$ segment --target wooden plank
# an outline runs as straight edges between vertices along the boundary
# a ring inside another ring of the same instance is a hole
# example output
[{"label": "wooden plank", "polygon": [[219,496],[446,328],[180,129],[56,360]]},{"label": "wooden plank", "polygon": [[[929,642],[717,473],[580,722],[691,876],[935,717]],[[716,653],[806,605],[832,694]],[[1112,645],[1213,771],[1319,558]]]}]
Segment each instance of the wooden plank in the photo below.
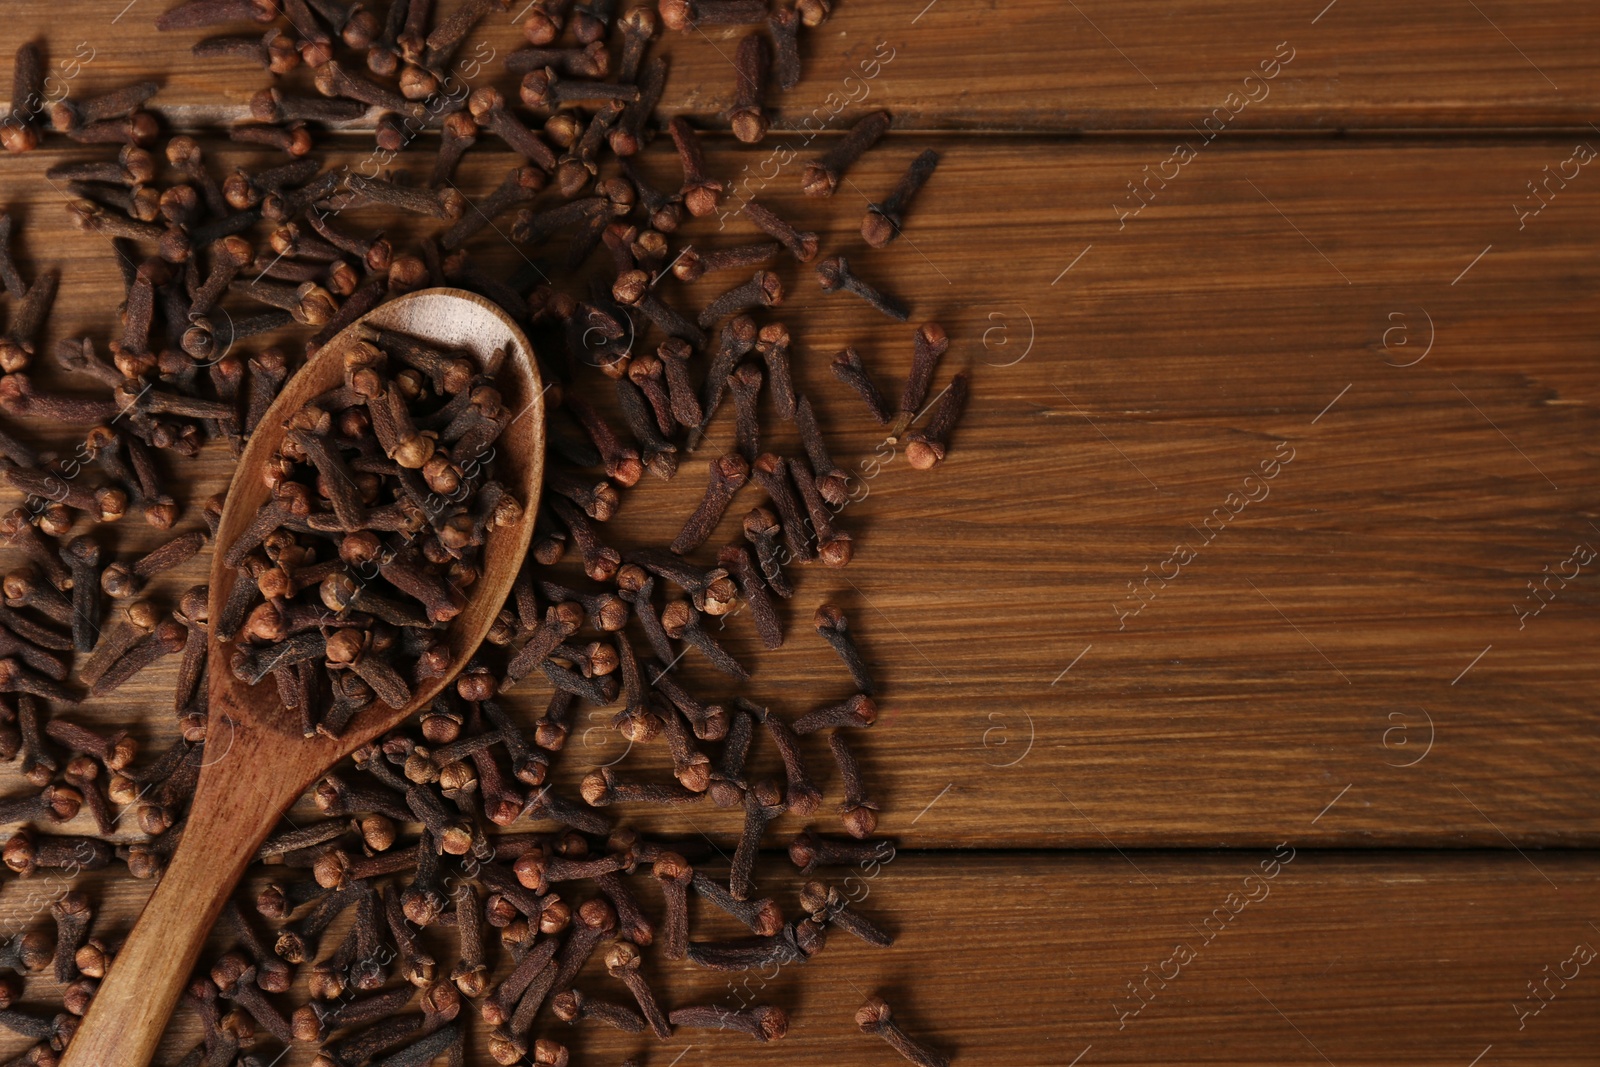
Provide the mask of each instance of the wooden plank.
[{"label": "wooden plank", "polygon": [[[1600,1035],[1600,983],[1593,982],[1600,862],[1593,855],[1541,854],[1531,862],[1511,853],[1327,854],[1287,845],[1216,856],[1172,853],[933,856],[905,852],[867,872],[830,871],[825,877],[860,899],[859,910],[888,926],[898,940],[891,950],[869,949],[837,931],[816,960],[773,973],[721,974],[647,955],[647,974],[665,1003],[778,1004],[791,1014],[789,1037],[763,1049],[742,1036],[681,1031],[665,1044],[588,1026],[573,1030],[547,1016],[539,1032],[570,1045],[574,1062],[611,1063],[642,1053],[646,1062],[765,1064],[891,1063],[892,1054],[855,1030],[853,1012],[870,992],[887,997],[906,1029],[969,1062],[1054,1065],[1194,1061],[1240,1064],[1395,1062],[1430,1064],[1580,1062]],[[112,914],[131,917],[147,888],[123,877],[98,896]],[[197,1020],[187,1010],[178,1015],[158,1062],[175,1062],[200,1035]],[[792,867],[774,855],[762,860],[783,908],[793,910]],[[593,997],[627,998],[592,962],[580,984]],[[734,936],[696,911],[696,938]],[[11,879],[0,893],[1,908],[31,886]],[[660,909],[654,885],[640,885],[647,910]],[[442,964],[454,956],[447,935],[433,951]],[[308,1064],[309,1049],[297,1049],[283,1064]],[[30,997],[45,997],[51,983],[39,978]],[[7,1038],[0,1055],[20,1047]],[[303,1003],[300,992],[279,1001]]]},{"label": "wooden plank", "polygon": [[[863,496],[840,520],[857,538],[857,562],[841,573],[806,568],[784,612],[791,642],[764,656],[742,618],[727,621],[727,645],[758,669],[753,694],[790,713],[849,694],[849,682],[807,627],[821,599],[842,603],[883,685],[882,720],[860,747],[885,808],[883,829],[920,846],[995,844],[998,811],[1010,846],[1265,845],[1297,833],[1322,844],[1594,845],[1592,702],[1596,588],[1573,546],[1592,544],[1596,375],[1588,353],[1598,268],[1585,241],[1600,211],[1596,187],[1575,181],[1519,232],[1510,204],[1524,181],[1569,150],[1558,140],[1518,145],[1237,147],[1202,155],[1141,214],[1121,224],[1107,205],[1152,156],[1144,146],[953,145],[901,242],[856,258],[862,275],[888,283],[955,339],[937,386],[959,365],[974,371],[974,400],[945,467],[924,475],[877,454],[880,433],[825,368],[834,350],[853,342],[891,395],[908,365],[910,332],[781,264],[802,380]],[[34,159],[4,164],[29,253],[67,267],[55,331],[106,334],[106,295],[119,285],[102,243],[59,230],[57,194],[38,182]],[[608,534],[620,547],[668,540],[703,492],[703,455],[687,460],[674,483],[640,485]],[[827,247],[849,249],[861,208],[921,144],[878,152],[819,213]],[[84,705],[88,716],[164,734],[169,664],[113,698]],[[229,457],[212,451],[183,470],[197,500],[227,484]],[[472,196],[492,186],[505,161],[483,158],[460,185]],[[762,196],[802,217],[793,169]],[[747,239],[736,216],[721,235],[706,221],[686,233],[713,245]],[[733,694],[691,654],[683,669],[716,698]],[[128,551],[159,537],[133,519],[113,531]],[[696,307],[732,280],[704,279],[677,300]],[[561,763],[573,781],[592,766],[592,751]],[[710,545],[733,538],[747,492]],[[199,566],[171,576],[167,590],[202,580]],[[515,704],[536,716],[545,697],[535,688]],[[732,430],[719,422],[707,449],[727,447]],[[833,777],[826,751],[816,749],[819,778]],[[585,744],[620,744],[600,729]],[[785,427],[770,447],[794,449]]]},{"label": "wooden plank", "polygon": [[[953,322],[955,365],[971,364],[976,397],[957,446],[974,451],[929,476],[873,461],[873,434],[864,426],[853,454],[869,497],[843,523],[862,533],[860,559],[835,585],[888,679],[896,754],[874,744],[867,758],[899,809],[883,821],[893,832],[991,842],[1001,812],[1007,843],[1198,843],[1268,843],[1268,826],[1318,833],[1323,842],[1504,843],[1503,832],[1550,844],[1594,841],[1579,725],[1591,703],[1582,648],[1593,631],[1593,585],[1552,582],[1539,615],[1526,587],[1595,539],[1584,487],[1593,482],[1595,376],[1582,354],[1593,303],[1582,233],[1598,202],[1575,185],[1519,231],[1507,196],[1555,147],[1236,149],[1199,160],[1138,216],[1121,223],[1106,206],[1149,156],[1112,147],[952,154],[909,245],[858,263],[866,277],[894,279],[922,316]],[[832,326],[803,286],[790,316],[814,362],[853,340],[892,384],[905,367],[905,330]],[[820,384],[833,425],[862,426],[854,400]]]},{"label": "wooden plank", "polygon": [[[813,579],[851,611],[865,648],[885,674],[885,717],[865,759],[895,805],[883,825],[909,839],[1014,844],[1259,844],[1289,829],[1328,843],[1593,843],[1593,804],[1581,771],[1592,754],[1576,728],[1589,704],[1581,646],[1591,634],[1594,588],[1574,580],[1519,628],[1527,585],[1593,539],[1583,487],[1593,480],[1594,373],[1583,357],[1592,277],[1580,235],[1597,202],[1575,186],[1519,232],[1505,196],[1553,147],[1374,148],[1362,151],[1238,149],[1206,159],[1122,230],[1106,204],[1147,157],[1124,148],[954,150],[904,244],[857,264],[952,330],[954,366],[972,366],[977,397],[956,447],[966,454],[929,476],[877,458],[874,431],[821,365],[841,344],[856,343],[887,387],[905,371],[909,330],[861,317],[799,283],[786,306],[826,421],[846,435],[834,452],[860,474],[866,499],[842,517],[859,538],[859,566]],[[763,681],[808,679],[815,645],[808,636],[761,664]],[[687,504],[653,507],[631,527],[651,538],[670,531]],[[903,160],[887,155],[856,180],[856,207]],[[1194,555],[1172,579],[1176,543]],[[1425,347],[1431,317],[1437,348],[1411,367]],[[1247,506],[1228,494],[1271,495]],[[839,698],[842,679],[816,695]]]},{"label": "wooden plank", "polygon": [[[1591,59],[1597,16],[1592,7],[1569,0],[1493,1],[1464,6],[1451,0],[1426,0],[1402,6],[1313,1],[1288,8],[1265,0],[1113,3],[1101,0],[1065,7],[1050,0],[1012,0],[1002,8],[934,0],[887,12],[879,5],[843,2],[825,26],[804,35],[805,80],[798,90],[772,101],[781,124],[794,128],[834,127],[840,100],[888,107],[906,127],[975,130],[1191,130],[1212,121],[1231,130],[1564,126],[1586,131],[1600,100],[1600,76]],[[161,106],[186,125],[238,114],[267,77],[224,60],[195,60],[189,49],[202,32],[155,32],[154,19],[170,0],[99,3],[79,21],[63,26],[58,4],[24,0],[8,8],[8,41],[48,34],[53,63],[93,57],[74,78],[86,93],[162,72]],[[711,27],[666,42],[674,67],[664,104],[712,123],[733,101],[732,57],[742,28]],[[494,59],[522,45],[515,3],[509,15],[492,15],[460,55]]]}]

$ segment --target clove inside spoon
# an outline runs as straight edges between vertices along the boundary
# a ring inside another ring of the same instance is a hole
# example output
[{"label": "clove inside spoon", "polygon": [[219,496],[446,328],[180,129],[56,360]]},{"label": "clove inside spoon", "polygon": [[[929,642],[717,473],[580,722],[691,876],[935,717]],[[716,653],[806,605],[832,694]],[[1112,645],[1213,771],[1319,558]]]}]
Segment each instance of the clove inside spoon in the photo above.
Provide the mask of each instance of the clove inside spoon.
[{"label": "clove inside spoon", "polygon": [[226,551],[270,497],[261,470],[283,441],[286,419],[316,396],[343,383],[344,352],[364,336],[362,326],[399,331],[443,347],[468,351],[483,365],[497,348],[507,351],[496,385],[513,417],[494,445],[502,483],[524,504],[521,521],[488,532],[479,577],[445,634],[452,654],[445,674],[418,685],[406,706],[394,710],[378,701],[356,715],[340,737],[303,737],[298,716],[282,707],[274,685],[247,686],[227,667],[233,645],[210,635],[208,650],[209,717],[205,759],[179,846],[105,978],[61,1061],[63,1067],[147,1067],[217,915],[259,847],[281,816],[316,778],[348,754],[428,705],[456,676],[486,636],[511,587],[531,540],[543,471],[544,437],[543,386],[527,339],[503,310],[477,295],[454,289],[429,289],[406,295],[376,308],[330,341],[289,381],[264,416],[238,462],[218,529],[210,582],[210,617],[217,620],[237,574],[221,562]]}]

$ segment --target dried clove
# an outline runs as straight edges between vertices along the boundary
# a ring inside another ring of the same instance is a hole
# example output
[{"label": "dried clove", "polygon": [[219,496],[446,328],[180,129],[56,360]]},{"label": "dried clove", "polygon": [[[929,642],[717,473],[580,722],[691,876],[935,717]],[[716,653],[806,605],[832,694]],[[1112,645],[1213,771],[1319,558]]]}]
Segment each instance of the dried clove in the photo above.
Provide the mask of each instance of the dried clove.
[{"label": "dried clove", "polygon": [[846,256],[837,256],[822,260],[815,271],[824,292],[848,291],[858,296],[884,315],[901,322],[909,320],[910,312],[899,300],[884,293],[852,274]]},{"label": "dried clove", "polygon": [[855,1018],[859,1029],[864,1033],[879,1036],[906,1059],[919,1067],[948,1067],[948,1058],[909,1037],[894,1021],[888,1004],[880,997],[872,996],[857,1010]]},{"label": "dried clove", "polygon": [[748,480],[750,465],[741,455],[729,454],[714,460],[708,465],[709,481],[705,495],[697,509],[686,521],[682,530],[672,543],[671,550],[681,555],[686,554],[703,543],[711,534],[725,513],[738,489]]},{"label": "dried clove", "polygon": [[868,374],[858,352],[852,347],[846,347],[834,357],[831,368],[836,378],[854,391],[862,399],[874,421],[881,425],[890,424],[891,417],[886,400]]},{"label": "dried clove", "polygon": [[868,696],[874,695],[874,689],[872,677],[860,655],[848,628],[848,623],[843,611],[835,605],[824,603],[816,609],[813,620],[816,631],[834,650],[846,667],[859,691]]},{"label": "dried clove", "polygon": [[673,1010],[668,1017],[671,1025],[705,1029],[734,1030],[748,1034],[763,1043],[781,1039],[788,1033],[788,1017],[782,1008],[769,1005],[760,1005],[751,1008],[731,1011],[718,1006],[693,1006]]},{"label": "dried clove", "polygon": [[769,125],[768,119],[761,106],[761,101],[771,63],[771,53],[764,38],[753,32],[741,39],[734,61],[736,83],[735,104],[729,116],[734,135],[740,141],[748,144],[760,142],[766,135]]},{"label": "dried clove", "polygon": [[968,389],[968,374],[963,371],[955,376],[945,392],[937,399],[928,423],[924,429],[911,431],[906,437],[906,452],[908,463],[915,469],[923,470],[933,468],[942,462],[946,454],[950,437],[965,407]]},{"label": "dried clove", "polygon": [[828,197],[833,195],[844,173],[861,155],[881,138],[889,130],[890,118],[888,112],[880,110],[868,114],[858,121],[844,137],[825,155],[807,164],[802,179],[802,190],[808,197]]},{"label": "dried clove", "polygon": [[938,153],[930,148],[916,158],[888,196],[883,201],[870,204],[861,224],[861,233],[868,245],[874,248],[883,248],[899,236],[904,224],[904,214],[916,194],[932,175],[939,162]]},{"label": "dried clove", "polygon": [[889,440],[896,441],[919,414],[931,384],[933,374],[939,360],[948,349],[950,339],[941,325],[929,322],[919,327],[914,337],[914,349],[912,365],[901,398],[896,417],[889,431]]},{"label": "dried clove", "polygon": [[843,824],[851,835],[859,839],[869,837],[876,828],[878,805],[867,794],[855,759],[842,733],[835,732],[829,736],[830,749],[839,767],[842,781],[845,787],[846,797],[839,810]]}]

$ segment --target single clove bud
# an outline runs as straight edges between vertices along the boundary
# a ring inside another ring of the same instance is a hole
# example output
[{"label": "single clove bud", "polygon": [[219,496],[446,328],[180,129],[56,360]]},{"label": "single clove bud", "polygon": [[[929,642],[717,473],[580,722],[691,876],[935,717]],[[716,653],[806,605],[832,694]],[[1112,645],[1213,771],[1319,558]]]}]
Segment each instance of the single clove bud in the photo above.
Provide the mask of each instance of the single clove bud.
[{"label": "single clove bud", "polygon": [[930,322],[920,326],[915,334],[913,360],[902,394],[897,413],[888,433],[888,439],[892,442],[897,440],[919,414],[930,387],[934,371],[939,360],[948,349],[949,339],[943,326]]},{"label": "single clove bud", "polygon": [[728,380],[728,390],[733,395],[735,410],[735,440],[738,451],[748,460],[754,460],[760,453],[760,423],[758,407],[764,376],[759,366],[747,361],[739,365]]},{"label": "single clove bud", "polygon": [[550,67],[528,72],[523,78],[520,87],[520,99],[525,106],[535,109],[555,109],[577,101],[592,100],[613,100],[627,102],[638,99],[640,91],[636,85],[577,80],[564,80]]},{"label": "single clove bud", "polygon": [[0,145],[10,152],[17,153],[30,151],[37,147],[40,139],[38,120],[44,105],[44,74],[42,58],[37,45],[32,42],[24,42],[15,53],[11,108],[0,121]]},{"label": "single clove bud", "polygon": [[848,565],[853,555],[853,545],[851,535],[833,526],[833,513],[822,497],[809,469],[798,460],[791,459],[788,464],[790,476],[805,505],[811,528],[817,540],[817,558],[827,567],[842,567]]},{"label": "single clove bud", "polygon": [[659,0],[658,6],[663,24],[670,30],[681,31],[705,25],[758,24],[767,18],[767,0]]},{"label": "single clove bud", "polygon": [[764,937],[778,934],[785,927],[781,910],[773,899],[743,900],[734,897],[727,888],[702,872],[694,872],[691,883],[698,896],[748,927],[755,935]]},{"label": "single clove bud", "polygon": [[667,806],[685,805],[699,802],[703,794],[690,791],[675,783],[670,785],[620,781],[611,767],[604,767],[584,777],[580,790],[585,802],[594,807],[603,807],[618,803],[640,803]]},{"label": "single clove bud", "polygon": [[493,87],[485,86],[473,91],[468,100],[468,108],[477,124],[499,138],[509,147],[549,174],[557,169],[557,159],[549,147],[534,133],[506,109],[504,96]]},{"label": "single clove bud", "polygon": [[802,179],[802,190],[809,197],[829,197],[833,195],[844,173],[861,155],[881,138],[889,130],[890,118],[888,112],[880,110],[869,113],[857,122],[845,136],[824,156],[807,164]]},{"label": "single clove bud", "polygon": [[209,537],[202,531],[191,531],[172,540],[128,563],[114,562],[99,574],[99,584],[106,594],[116,599],[126,599],[138,594],[145,581],[155,575],[180,565],[195,556],[204,546]]},{"label": "single clove bud", "polygon": [[623,1005],[591,998],[575,988],[558,993],[551,1001],[552,1012],[558,1019],[570,1023],[591,1019],[626,1033],[641,1033],[647,1026],[646,1020],[634,1010]]},{"label": "single clove bud", "polygon": [[93,915],[89,899],[83,891],[69,890],[58,897],[50,904],[50,912],[57,928],[56,948],[54,960],[54,977],[58,983],[69,983],[79,976],[75,960],[77,951],[85,942]]},{"label": "single clove bud", "polygon": [[[747,513],[743,521],[744,538],[754,547],[761,578],[772,592],[778,596],[787,599],[794,594],[782,572],[783,563],[787,561],[787,551],[779,543],[782,531],[777,518],[769,509],[758,507]],[[730,573],[739,574],[730,566]]]},{"label": "single clove bud", "polygon": [[733,1030],[748,1034],[763,1043],[781,1039],[788,1033],[788,1016],[780,1007],[768,1005],[760,1005],[744,1010],[731,1010],[715,1005],[685,1007],[673,1010],[668,1017],[672,1025],[693,1028]]},{"label": "single clove bud", "polygon": [[672,271],[680,281],[691,283],[710,273],[725,270],[756,267],[769,262],[781,249],[781,245],[769,241],[701,252],[691,246],[684,249],[673,263]]},{"label": "single clove bud", "polygon": [[775,273],[763,270],[755,273],[750,280],[725,292],[699,313],[698,321],[701,328],[709,328],[723,318],[742,313],[753,308],[773,307],[783,303],[783,290],[781,282]]},{"label": "single clove bud", "polygon": [[191,29],[238,21],[272,22],[279,14],[278,0],[188,0],[158,16],[155,23],[158,30]]},{"label": "single clove bud", "polygon": [[836,887],[831,888],[818,881],[810,881],[800,889],[800,904],[815,920],[838,926],[870,945],[877,947],[892,947],[893,937],[851,907],[850,903]]},{"label": "single clove bud", "polygon": [[645,5],[632,8],[617,20],[617,28],[622,38],[621,58],[618,64],[618,79],[624,82],[637,82],[641,64],[649,43],[659,30],[657,16]]},{"label": "single clove bud", "polygon": [[[592,78],[605,78],[610,72],[610,55],[605,49],[603,43],[597,41],[580,47],[569,48],[549,47],[544,48],[532,47],[510,52],[505,59],[505,70],[519,75],[548,66],[562,75]],[[632,77],[622,79],[632,82]]]},{"label": "single clove bud", "polygon": [[636,308],[673,339],[684,340],[695,346],[704,344],[705,338],[701,329],[659,298],[652,289],[653,281],[648,271],[635,269],[622,272],[614,282],[611,295],[618,304]]},{"label": "single clove bud", "polygon": [[776,936],[751,938],[730,942],[697,942],[690,945],[688,957],[691,962],[713,970],[742,971],[805,961],[820,952],[826,945],[826,926],[808,918],[784,927]]},{"label": "single clove bud", "polygon": [[846,347],[834,357],[831,368],[836,378],[854,391],[862,399],[873,419],[880,425],[887,425],[891,420],[887,402],[869,375],[858,352],[852,347]]},{"label": "single clove bud", "polygon": [[71,627],[75,651],[91,652],[98,636],[101,613],[100,584],[103,575],[100,569],[101,547],[87,535],[76,537],[61,549],[61,557],[68,567],[72,577],[71,600]]},{"label": "single clove bud", "polygon": [[765,136],[769,127],[768,119],[760,104],[771,64],[771,54],[764,38],[756,33],[750,33],[741,40],[734,60],[735,80],[735,104],[729,116],[732,129],[737,140],[748,144],[759,143]]},{"label": "single clove bud", "polygon": [[748,900],[755,891],[754,868],[762,836],[768,824],[786,810],[786,804],[777,783],[769,778],[751,783],[745,794],[745,820],[741,837],[731,864],[730,877],[730,892],[736,900]]},{"label": "single clove bud", "polygon": [[[345,191],[330,200],[338,210],[353,209],[370,203],[384,206],[422,217],[454,221],[464,214],[466,205],[465,198],[451,186],[436,190],[427,190],[400,185],[392,181],[353,174],[344,177]],[[310,325],[321,325],[313,321]]]},{"label": "single clove bud", "polygon": [[664,362],[658,355],[643,353],[634,356],[627,369],[627,377],[648,403],[658,433],[664,437],[673,434],[677,424],[672,412],[671,398],[666,379]]},{"label": "single clove bud", "polygon": [[938,153],[930,148],[917,157],[891,192],[883,201],[870,204],[861,224],[861,232],[868,245],[874,248],[884,248],[899,235],[903,226],[905,212],[914,196],[932,175],[939,162]]},{"label": "single clove bud", "polygon": [[856,295],[880,312],[893,319],[904,322],[910,318],[910,312],[899,300],[880,291],[851,273],[847,256],[838,256],[825,259],[818,264],[816,271],[820,285],[825,292],[847,291]]},{"label": "single clove bud", "polygon": [[904,1033],[894,1021],[888,1004],[881,997],[871,996],[856,1013],[855,1020],[862,1033],[879,1036],[906,1059],[919,1067],[948,1067],[949,1061],[947,1057],[919,1043]]},{"label": "single clove bud", "polygon": [[671,1027],[656,998],[640,972],[642,958],[637,947],[629,941],[620,941],[608,951],[605,960],[606,971],[612,978],[622,981],[634,996],[642,1013],[657,1037],[663,1040],[671,1036]]},{"label": "single clove bud", "polygon": [[844,664],[860,692],[868,696],[874,693],[873,679],[862,659],[849,631],[847,619],[843,611],[835,605],[824,603],[816,609],[813,620],[816,631],[834,650]]},{"label": "single clove bud", "polygon": [[876,828],[878,804],[868,797],[860,774],[858,765],[842,733],[836,732],[829,736],[830,749],[839,767],[846,794],[845,800],[838,809],[843,823],[850,834],[859,839],[869,837]]},{"label": "single clove bud", "polygon": [[850,476],[833,462],[808,397],[800,396],[796,402],[794,419],[810,464],[817,488],[823,499],[835,508],[842,508],[848,500]]},{"label": "single clove bud", "polygon": [[930,469],[941,463],[945,457],[950,437],[964,409],[968,393],[968,374],[964,370],[954,377],[947,389],[937,401],[925,429],[911,431],[906,437],[906,459],[914,469]]},{"label": "single clove bud", "polygon": [[800,717],[793,724],[796,734],[804,735],[829,728],[869,727],[876,721],[876,705],[871,698],[863,694],[858,694],[843,702],[816,709]]},{"label": "single clove bud", "polygon": [[652,873],[660,883],[667,913],[664,920],[663,955],[667,960],[680,960],[686,957],[688,941],[688,916],[687,889],[696,874],[682,855],[667,851],[653,862]]},{"label": "single clove bud", "polygon": [[789,0],[780,0],[774,6],[768,17],[768,24],[773,43],[773,71],[780,88],[787,92],[797,87],[800,81],[802,64],[799,51],[798,32],[801,22],[800,12]]},{"label": "single clove bud", "polygon": [[[725,188],[723,183],[706,176],[704,151],[697,134],[681,114],[669,122],[669,130],[680,157],[684,178],[679,194],[687,210],[695,217],[702,217],[713,213]],[[667,14],[663,11],[664,21]]]},{"label": "single clove bud", "polygon": [[[676,683],[671,675],[656,662],[647,666],[647,673],[651,683],[688,721],[696,738],[703,741],[717,741],[726,737],[729,726],[729,715],[725,708],[718,705],[706,705],[701,703]],[[667,657],[668,661],[677,657]]]},{"label": "single clove bud", "polygon": [[238,143],[253,144],[276,149],[293,158],[303,157],[309,154],[314,146],[311,133],[302,122],[285,127],[266,124],[249,124],[232,126],[229,131],[230,140]]},{"label": "single clove bud", "polygon": [[701,502],[670,546],[673,552],[683,555],[692,551],[707,540],[723,516],[737,491],[749,478],[750,464],[739,454],[727,454],[709,463],[709,479],[706,492]]},{"label": "single clove bud", "polygon": [[812,232],[795,230],[793,226],[753,198],[744,203],[740,211],[757,227],[781,243],[794,257],[798,262],[807,263],[816,257],[820,246],[818,234]]},{"label": "single clove bud", "polygon": [[693,350],[687,342],[678,338],[671,338],[661,344],[656,354],[661,361],[674,420],[685,429],[700,426],[704,416],[699,397],[692,383],[688,369]]}]

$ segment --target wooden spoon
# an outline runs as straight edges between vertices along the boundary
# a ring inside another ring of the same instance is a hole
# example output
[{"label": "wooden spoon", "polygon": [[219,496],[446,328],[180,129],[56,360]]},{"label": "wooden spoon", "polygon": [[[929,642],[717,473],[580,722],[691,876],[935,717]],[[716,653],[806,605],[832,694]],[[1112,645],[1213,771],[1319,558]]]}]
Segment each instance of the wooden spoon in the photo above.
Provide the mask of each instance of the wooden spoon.
[{"label": "wooden spoon", "polygon": [[427,705],[458,673],[487,634],[510,589],[530,542],[543,474],[544,432],[543,386],[527,339],[505,312],[477,295],[455,289],[431,289],[410,294],[378,307],[328,343],[289,382],[264,417],[238,463],[219,526],[210,580],[210,618],[218,618],[236,574],[222,564],[223,554],[270,496],[260,471],[281,442],[286,418],[315,396],[342,383],[344,352],[358,339],[361,325],[397,330],[446,346],[470,351],[482,362],[500,347],[509,351],[497,386],[515,417],[495,445],[502,480],[524,505],[522,522],[489,533],[478,582],[447,632],[452,654],[447,673],[419,687],[406,707],[394,711],[379,703],[359,714],[340,738],[302,736],[297,715],[281,707],[274,685],[245,686],[228,667],[229,646],[213,637],[208,648],[210,719],[204,764],[179,847],[96,995],[62,1062],[63,1067],[147,1067],[220,909],[263,841],[282,815],[317,777],[345,756]]}]

